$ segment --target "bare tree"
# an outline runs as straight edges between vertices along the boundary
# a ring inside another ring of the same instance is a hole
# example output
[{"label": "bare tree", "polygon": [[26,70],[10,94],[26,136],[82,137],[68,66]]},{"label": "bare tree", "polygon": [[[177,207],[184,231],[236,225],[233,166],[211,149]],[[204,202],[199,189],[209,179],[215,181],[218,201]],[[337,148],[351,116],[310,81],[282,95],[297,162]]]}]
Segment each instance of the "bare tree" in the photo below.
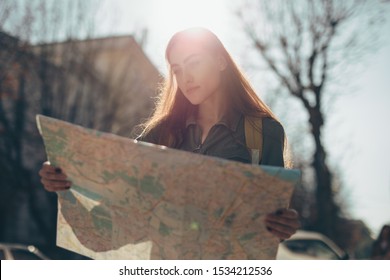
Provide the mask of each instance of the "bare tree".
[{"label": "bare tree", "polygon": [[33,242],[52,246],[55,242],[56,208],[56,196],[44,191],[39,181],[38,171],[45,157],[42,141],[36,128],[35,114],[43,114],[79,124],[87,127],[129,136],[133,126],[149,115],[151,111],[156,86],[159,79],[159,74],[130,35],[103,39],[90,39],[95,33],[98,8],[98,1],[87,1],[79,0],[62,2],[41,0],[27,1],[1,0],[0,5],[0,191],[0,240],[11,242]]},{"label": "bare tree", "polygon": [[327,88],[335,74],[339,73],[340,65],[345,65],[353,59],[363,56],[367,51],[368,45],[361,42],[373,37],[362,37],[369,25],[364,26],[363,21],[372,22],[378,20],[378,14],[372,10],[367,1],[361,0],[340,1],[326,0],[303,0],[299,1],[262,1],[250,2],[237,13],[244,25],[244,29],[254,46],[257,52],[277,79],[283,89],[291,96],[300,101],[304,112],[309,116],[310,133],[314,142],[314,152],[310,165],[314,172],[315,190],[315,208],[311,209],[311,227],[333,238],[337,234],[335,229],[340,210],[334,198],[334,191],[331,186],[334,181],[332,172],[327,161],[327,153],[322,138],[322,130],[326,119],[324,106],[331,95]]}]

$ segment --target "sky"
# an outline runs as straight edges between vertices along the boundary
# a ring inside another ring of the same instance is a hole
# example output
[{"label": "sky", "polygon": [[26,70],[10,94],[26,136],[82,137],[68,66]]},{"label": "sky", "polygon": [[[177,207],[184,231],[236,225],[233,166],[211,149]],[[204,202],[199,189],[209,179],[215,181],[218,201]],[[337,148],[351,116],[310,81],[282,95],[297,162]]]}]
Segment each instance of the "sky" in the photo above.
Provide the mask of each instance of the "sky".
[{"label": "sky", "polygon": [[[348,71],[344,71],[337,89],[341,93],[329,111],[323,139],[328,151],[330,164],[340,168],[343,184],[341,195],[348,202],[349,212],[354,219],[362,219],[376,236],[384,223],[390,224],[390,166],[388,162],[390,157],[390,127],[388,123],[390,119],[390,35],[390,19],[380,28],[381,45],[360,63],[353,65],[353,75],[348,75]],[[141,1],[131,0],[108,0],[103,3],[104,16],[110,13],[115,15],[112,20],[101,21],[101,34],[129,34],[136,30],[147,28],[148,34],[144,50],[159,71],[165,74],[164,50],[169,39],[176,31],[193,26],[204,26],[216,33],[236,61],[246,73],[259,92],[267,92],[270,88],[262,85],[267,84],[262,71],[255,72],[248,62],[255,58],[248,56],[248,42],[238,21],[232,14],[236,6],[244,1],[204,0],[145,0]],[[285,127],[288,136],[291,127]],[[390,13],[390,3],[386,11]]]},{"label": "sky", "polygon": [[[390,223],[390,166],[387,161],[390,156],[390,127],[387,123],[390,118],[390,81],[387,76],[390,71],[390,36],[383,36],[382,45],[366,58],[363,64],[355,66],[362,69],[355,72],[353,77],[346,75],[345,82],[338,86],[338,91],[349,93],[353,90],[353,94],[341,94],[334,103],[327,119],[327,123],[324,129],[324,141],[328,150],[330,164],[336,166],[342,170],[343,189],[340,195],[348,202],[349,212],[354,219],[362,219],[370,228],[375,236],[383,224]],[[140,1],[130,0],[105,1],[103,11],[113,11],[116,15],[112,22],[107,21],[102,30],[108,34],[128,34],[140,29],[147,28],[148,34],[144,51],[160,71],[164,73],[166,69],[164,58],[165,47],[169,39],[176,31],[193,26],[204,26],[215,32],[238,63],[248,73],[252,83],[263,91],[268,90],[259,85],[264,83],[254,72],[247,62],[252,58],[247,55],[248,43],[237,20],[232,14],[237,4],[243,1],[237,1],[232,5],[232,1],[216,0],[212,1],[202,0],[193,1],[167,0],[163,1],[149,0]],[[381,27],[381,35],[390,34],[390,20]],[[287,135],[293,128],[285,127]]]}]

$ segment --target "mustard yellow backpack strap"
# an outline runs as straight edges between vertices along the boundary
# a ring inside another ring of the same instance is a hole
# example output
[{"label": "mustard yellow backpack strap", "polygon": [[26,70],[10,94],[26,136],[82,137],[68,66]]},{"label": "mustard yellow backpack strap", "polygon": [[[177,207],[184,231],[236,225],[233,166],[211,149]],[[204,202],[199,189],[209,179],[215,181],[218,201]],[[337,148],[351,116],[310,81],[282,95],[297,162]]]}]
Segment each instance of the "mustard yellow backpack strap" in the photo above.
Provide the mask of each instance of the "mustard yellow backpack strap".
[{"label": "mustard yellow backpack strap", "polygon": [[247,148],[251,151],[251,162],[256,165],[260,162],[262,154],[263,137],[262,130],[262,118],[258,117],[250,117],[246,116],[245,119],[245,134],[246,144]]}]

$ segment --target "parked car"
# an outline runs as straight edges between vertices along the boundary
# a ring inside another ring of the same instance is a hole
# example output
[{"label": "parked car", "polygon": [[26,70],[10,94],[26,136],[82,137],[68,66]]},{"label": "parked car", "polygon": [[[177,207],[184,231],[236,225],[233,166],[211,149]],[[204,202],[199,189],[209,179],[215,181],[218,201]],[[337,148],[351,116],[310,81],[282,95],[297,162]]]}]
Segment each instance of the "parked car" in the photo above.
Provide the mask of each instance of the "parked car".
[{"label": "parked car", "polygon": [[45,255],[36,247],[32,245],[14,244],[4,243],[0,243],[0,259],[3,260],[48,260],[49,258]]},{"label": "parked car", "polygon": [[283,260],[293,259],[298,260],[341,260],[348,259],[348,254],[341,249],[331,240],[325,236],[317,232],[306,231],[302,230],[298,230],[295,234],[288,239],[280,243],[278,249],[276,259]]}]

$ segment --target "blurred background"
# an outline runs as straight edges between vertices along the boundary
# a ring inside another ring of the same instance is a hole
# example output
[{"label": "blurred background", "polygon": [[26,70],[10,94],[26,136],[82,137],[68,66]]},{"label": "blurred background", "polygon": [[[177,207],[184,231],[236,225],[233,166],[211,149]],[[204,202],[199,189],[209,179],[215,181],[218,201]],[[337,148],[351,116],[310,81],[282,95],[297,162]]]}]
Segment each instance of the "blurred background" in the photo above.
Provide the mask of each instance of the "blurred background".
[{"label": "blurred background", "polygon": [[267,0],[212,0],[146,0],[142,1],[130,0],[0,0],[0,243],[35,245],[49,257],[56,259],[79,259],[83,257],[55,246],[57,209],[57,195],[45,192],[39,180],[38,171],[45,160],[45,150],[35,124],[35,114],[42,114],[103,131],[130,137],[135,126],[151,114],[158,86],[166,72],[164,53],[167,42],[174,33],[187,27],[202,26],[215,32],[255,87],[259,95],[272,109],[284,125],[293,157],[294,167],[303,170],[302,183],[293,194],[292,205],[301,215],[303,229],[321,233],[333,241],[353,259],[370,259],[373,244],[383,226],[390,223],[390,167],[387,160],[390,155],[390,109],[390,0],[350,0],[342,1],[320,0]]}]

